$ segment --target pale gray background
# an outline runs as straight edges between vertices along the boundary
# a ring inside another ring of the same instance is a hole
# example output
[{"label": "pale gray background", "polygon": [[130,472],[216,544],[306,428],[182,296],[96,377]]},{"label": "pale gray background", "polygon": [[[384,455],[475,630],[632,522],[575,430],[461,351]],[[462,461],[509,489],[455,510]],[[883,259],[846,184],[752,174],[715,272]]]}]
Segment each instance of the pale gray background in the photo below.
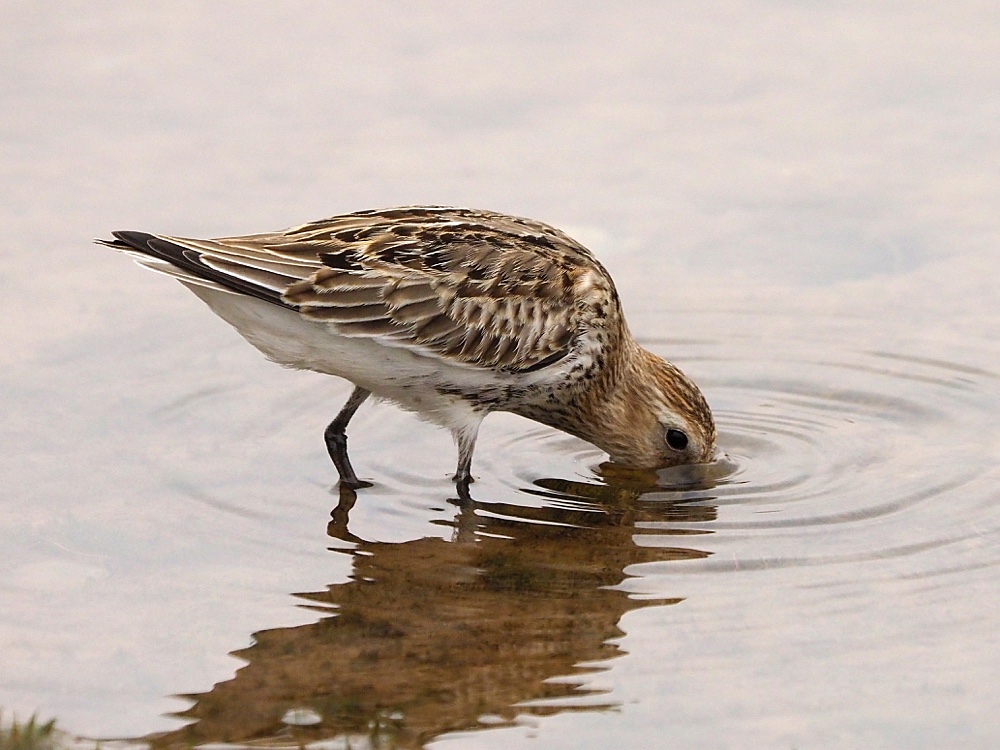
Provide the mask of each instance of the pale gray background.
[{"label": "pale gray background", "polygon": [[[794,658],[773,662],[802,622],[785,579],[685,579],[681,631],[693,654],[723,650],[716,662],[691,662],[687,694],[667,683],[680,658],[653,609],[626,617],[628,656],[606,678],[625,707],[621,714],[560,715],[532,729],[548,747],[636,745],[671,736],[696,747],[937,747],[961,736],[967,748],[1000,742],[998,696],[996,479],[1000,304],[1000,8],[991,2],[461,2],[386,3],[8,2],[0,6],[0,321],[0,707],[58,717],[67,728],[95,735],[134,734],[177,725],[159,714],[184,706],[169,694],[206,689],[239,666],[226,652],[245,645],[251,631],[313,620],[287,596],[345,578],[348,561],[323,548],[330,473],[318,435],[345,386],[271,367],[178,285],[140,270],[89,240],[117,228],[214,236],[274,229],[340,212],[407,203],[460,204],[529,215],[569,230],[595,250],[616,276],[639,334],[712,339],[720,356],[752,362],[762,372],[790,346],[818,345],[811,363],[871,347],[975,369],[977,385],[938,430],[893,432],[894,459],[878,478],[884,489],[903,474],[976,477],[942,532],[941,507],[908,527],[915,537],[962,537],[974,576],[946,579],[942,609],[925,610],[916,593],[895,609],[885,583],[922,569],[945,570],[950,555],[872,570],[870,598],[854,602],[846,619],[816,614],[831,630],[803,673]],[[385,408],[360,414],[356,449],[371,456],[385,447],[442,480],[452,453],[446,436]],[[435,533],[418,501],[410,509],[388,497],[359,509],[358,524],[387,542]],[[726,368],[691,362],[724,407]],[[875,526],[843,532],[860,547],[900,541]],[[849,644],[872,632],[886,635],[865,648],[884,656],[865,662]],[[772,554],[764,544],[719,552],[718,559]],[[455,741],[500,746],[513,738],[501,731]],[[675,596],[677,583],[651,575],[645,590]],[[880,683],[895,668],[937,664],[942,666]],[[785,553],[808,555],[806,540],[785,538]],[[748,612],[742,627],[729,624],[734,612]]]}]

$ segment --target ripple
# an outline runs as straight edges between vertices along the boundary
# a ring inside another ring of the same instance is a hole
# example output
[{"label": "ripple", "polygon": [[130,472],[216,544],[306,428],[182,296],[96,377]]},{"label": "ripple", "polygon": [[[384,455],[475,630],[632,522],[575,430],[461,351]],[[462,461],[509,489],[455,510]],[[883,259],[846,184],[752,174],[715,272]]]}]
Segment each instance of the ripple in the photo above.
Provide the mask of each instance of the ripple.
[{"label": "ripple", "polygon": [[[586,442],[511,415],[491,415],[484,426],[474,468],[477,480],[472,489],[479,521],[454,521],[456,493],[450,479],[456,452],[446,432],[408,417],[387,419],[382,409],[361,412],[351,437],[360,474],[376,483],[356,512],[364,529],[392,527],[396,539],[425,535],[428,521],[444,535],[517,536],[524,525],[583,530],[630,523],[632,543],[667,554],[648,572],[716,573],[802,567],[838,569],[908,559],[907,576],[994,565],[995,550],[974,549],[976,536],[1000,527],[996,506],[983,500],[995,481],[994,463],[970,448],[980,434],[995,441],[996,431],[984,405],[999,404],[995,373],[938,357],[865,345],[862,319],[838,320],[832,330],[795,338],[786,319],[773,315],[755,337],[736,332],[731,340],[664,340],[665,351],[702,384],[717,417],[720,449],[712,464],[635,474],[607,464],[605,454]],[[678,539],[690,540],[693,546],[681,555]],[[863,580],[870,572],[858,569],[854,575]]]},{"label": "ripple", "polygon": [[[488,461],[482,489],[487,496],[502,489],[517,489],[521,504],[541,501],[544,507],[573,511],[581,523],[594,523],[593,514],[613,514],[625,496],[648,517],[636,523],[637,545],[671,545],[680,534],[710,535],[705,553],[679,564],[674,560],[656,563],[657,569],[707,573],[803,566],[834,566],[921,556],[972,540],[981,532],[968,526],[979,511],[980,484],[990,481],[991,463],[969,458],[967,447],[970,430],[993,428],[985,414],[968,400],[971,392],[980,401],[996,398],[994,373],[948,361],[881,350],[857,349],[831,360],[829,345],[785,344],[780,360],[763,364],[753,356],[725,355],[726,344],[694,340],[685,343],[698,352],[689,359],[708,373],[698,377],[715,408],[719,431],[719,453],[712,465],[663,470],[651,478],[627,477],[603,462],[604,456],[590,445],[542,427],[519,425],[508,429],[492,444],[497,459]],[[508,504],[491,512],[527,520]],[[993,512],[985,522],[991,529],[1000,525]],[[993,564],[972,560],[958,567]],[[725,549],[725,557],[712,555],[711,548]]]}]

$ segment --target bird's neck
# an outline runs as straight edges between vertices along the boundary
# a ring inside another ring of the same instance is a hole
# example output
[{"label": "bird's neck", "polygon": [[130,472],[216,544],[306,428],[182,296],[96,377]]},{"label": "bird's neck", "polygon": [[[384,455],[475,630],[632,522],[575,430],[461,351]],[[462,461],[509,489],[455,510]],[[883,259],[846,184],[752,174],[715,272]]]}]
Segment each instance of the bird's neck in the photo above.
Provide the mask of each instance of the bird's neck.
[{"label": "bird's neck", "polygon": [[630,445],[630,436],[643,427],[635,424],[637,418],[635,406],[649,396],[642,393],[642,384],[648,381],[643,372],[648,355],[632,338],[625,329],[613,346],[602,346],[586,370],[586,374],[575,382],[564,395],[558,408],[554,408],[550,402],[517,410],[522,415],[569,433],[595,445],[613,456]]}]

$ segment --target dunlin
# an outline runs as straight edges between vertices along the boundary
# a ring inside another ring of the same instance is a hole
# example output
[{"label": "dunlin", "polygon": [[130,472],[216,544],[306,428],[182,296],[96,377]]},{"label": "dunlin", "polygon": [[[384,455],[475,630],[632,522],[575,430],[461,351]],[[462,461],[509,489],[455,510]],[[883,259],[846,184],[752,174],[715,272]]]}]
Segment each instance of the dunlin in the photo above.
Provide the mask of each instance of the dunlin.
[{"label": "dunlin", "polygon": [[433,206],[364,211],[313,222],[280,232],[204,240],[122,231],[102,243],[128,254],[143,265],[178,278],[269,359],[285,366],[340,376],[356,385],[352,395],[325,432],[326,445],[344,486],[362,486],[348,458],[346,427],[359,406],[373,393],[451,430],[459,449],[455,482],[467,489],[476,437],[483,418],[492,411],[509,411],[577,436],[607,452],[613,461],[643,468],[709,461],[717,436],[711,411],[699,389],[678,368],[638,346],[627,327],[612,277],[585,247],[555,228],[536,221],[485,211]]}]

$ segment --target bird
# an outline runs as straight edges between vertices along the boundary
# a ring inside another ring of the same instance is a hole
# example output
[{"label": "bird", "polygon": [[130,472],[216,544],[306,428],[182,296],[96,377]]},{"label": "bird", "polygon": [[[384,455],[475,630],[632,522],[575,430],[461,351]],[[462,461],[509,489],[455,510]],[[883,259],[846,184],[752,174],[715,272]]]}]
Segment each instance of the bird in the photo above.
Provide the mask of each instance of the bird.
[{"label": "bird", "polygon": [[613,463],[645,469],[710,462],[718,435],[711,410],[699,387],[677,367],[640,346],[627,326],[618,292],[609,273],[588,249],[560,230],[542,222],[491,211],[443,206],[407,206],[338,215],[275,232],[211,239],[195,239],[134,231],[114,231],[112,240],[95,240],[129,256],[145,267],[175,277],[269,359],[283,366],[342,377],[355,385],[348,400],[324,432],[326,447],[344,488],[372,486],[356,474],[347,451],[347,426],[360,406],[374,394],[451,431],[459,453],[453,481],[467,493],[480,422],[492,411],[510,412],[581,438],[607,453]]}]

